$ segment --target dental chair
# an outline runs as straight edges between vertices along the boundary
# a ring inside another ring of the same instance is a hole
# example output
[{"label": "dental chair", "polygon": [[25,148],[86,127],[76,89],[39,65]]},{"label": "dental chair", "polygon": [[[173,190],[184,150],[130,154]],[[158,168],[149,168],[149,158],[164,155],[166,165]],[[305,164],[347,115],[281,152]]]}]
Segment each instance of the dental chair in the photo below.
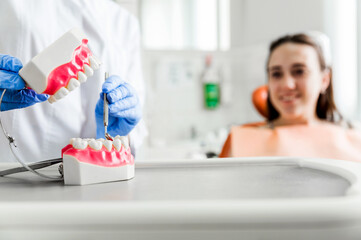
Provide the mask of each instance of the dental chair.
[{"label": "dental chair", "polygon": [[[254,90],[252,94],[252,102],[254,106],[257,111],[262,117],[267,118],[268,113],[267,104],[268,90],[268,86],[266,85],[262,85]],[[261,122],[255,122],[243,124],[242,126],[253,127],[257,127],[265,124],[264,123],[263,121]]]},{"label": "dental chair", "polygon": [[266,118],[268,114],[267,103],[268,91],[268,87],[267,85],[263,85],[254,90],[254,91],[252,95],[252,102],[257,111],[264,117]]},{"label": "dental chair", "polygon": [[[255,108],[259,114],[265,118],[267,118],[268,113],[267,104],[268,90],[268,86],[266,85],[262,85],[254,90],[252,94],[252,102]],[[231,145],[231,136],[229,135],[226,140],[224,144],[221,152],[219,155],[220,158],[224,158],[229,157]],[[261,122],[254,122],[243,124],[242,127],[258,127],[263,125],[266,123],[263,121]]]}]

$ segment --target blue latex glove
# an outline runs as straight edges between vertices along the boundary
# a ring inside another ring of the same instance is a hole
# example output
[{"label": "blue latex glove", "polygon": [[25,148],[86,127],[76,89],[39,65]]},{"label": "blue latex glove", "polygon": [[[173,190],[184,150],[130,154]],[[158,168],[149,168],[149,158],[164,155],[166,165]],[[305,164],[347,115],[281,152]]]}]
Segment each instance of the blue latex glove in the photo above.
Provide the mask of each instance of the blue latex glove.
[{"label": "blue latex glove", "polygon": [[109,114],[108,133],[112,136],[120,135],[121,136],[126,136],[134,128],[141,118],[142,114],[141,108],[138,96],[134,88],[129,84],[122,80],[119,76],[113,75],[106,79],[102,86],[102,93],[100,93],[100,98],[97,103],[95,110],[96,121],[97,127],[97,138],[104,138],[103,108],[104,104],[104,100],[103,94],[106,93],[109,106]]},{"label": "blue latex glove", "polygon": [[4,55],[0,54],[0,94],[2,94],[3,90],[6,89],[5,95],[2,100],[1,111],[5,111],[14,109],[23,108],[30,106],[36,103],[44,101],[48,99],[48,95],[42,94],[38,94],[33,90],[25,89],[25,83],[22,78],[18,74],[19,70],[22,68],[22,64],[19,59],[8,55]]}]

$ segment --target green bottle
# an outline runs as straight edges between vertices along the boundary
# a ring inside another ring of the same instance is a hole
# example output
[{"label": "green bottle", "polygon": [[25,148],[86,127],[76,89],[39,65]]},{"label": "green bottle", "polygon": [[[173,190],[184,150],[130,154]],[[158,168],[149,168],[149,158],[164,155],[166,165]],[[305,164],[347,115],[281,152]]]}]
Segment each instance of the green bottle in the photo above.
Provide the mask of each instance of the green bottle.
[{"label": "green bottle", "polygon": [[205,107],[208,109],[214,109],[218,107],[220,102],[220,91],[219,84],[217,83],[204,83],[203,85],[204,89],[204,93]]},{"label": "green bottle", "polygon": [[208,55],[205,60],[205,67],[203,71],[202,78],[204,101],[204,105],[206,109],[215,109],[219,106],[220,102],[220,83],[219,74],[217,70],[212,65],[212,56]]}]

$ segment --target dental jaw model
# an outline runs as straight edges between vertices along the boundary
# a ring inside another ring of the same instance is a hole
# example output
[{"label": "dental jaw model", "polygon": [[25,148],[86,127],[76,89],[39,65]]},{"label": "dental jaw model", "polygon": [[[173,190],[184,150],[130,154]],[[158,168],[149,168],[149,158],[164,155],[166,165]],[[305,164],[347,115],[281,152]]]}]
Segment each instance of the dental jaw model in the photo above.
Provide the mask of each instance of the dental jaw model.
[{"label": "dental jaw model", "polygon": [[66,33],[44,50],[36,56],[19,71],[19,75],[24,79],[28,86],[39,94],[43,93],[51,95],[48,101],[52,103],[66,96],[71,91],[79,87],[81,83],[85,82],[87,78],[93,75],[94,71],[98,69],[101,63],[95,56],[93,56],[87,45],[88,41],[83,33],[78,29],[73,29]]},{"label": "dental jaw model", "polygon": [[102,139],[88,139],[74,138],[70,140],[70,144],[62,149],[64,180],[65,185],[82,185],[115,181],[126,180],[130,179],[134,177],[134,159],[130,150],[128,138],[123,136],[117,136],[112,140]]},{"label": "dental jaw model", "polygon": [[[107,94],[104,93],[104,99],[103,118],[105,138],[96,139],[85,139],[75,138],[71,139],[69,145],[62,149],[63,169],[64,181],[65,185],[81,185],[106,182],[114,181],[127,180],[134,177],[134,161],[129,144],[128,138],[124,136],[117,136],[114,138],[107,132],[108,120],[108,105]],[[105,74],[105,81],[109,76],[107,71]]]}]

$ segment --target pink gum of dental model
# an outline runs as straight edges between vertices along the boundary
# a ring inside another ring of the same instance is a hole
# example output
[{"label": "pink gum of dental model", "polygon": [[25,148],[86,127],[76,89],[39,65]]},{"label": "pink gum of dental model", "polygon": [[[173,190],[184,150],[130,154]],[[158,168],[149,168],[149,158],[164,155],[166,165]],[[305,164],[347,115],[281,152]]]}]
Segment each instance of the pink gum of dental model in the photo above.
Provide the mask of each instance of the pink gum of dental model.
[{"label": "pink gum of dental model", "polygon": [[126,149],[122,146],[118,152],[114,147],[111,151],[107,150],[104,146],[99,150],[95,150],[89,146],[83,150],[79,149],[75,149],[70,143],[62,149],[62,158],[64,154],[69,155],[77,159],[78,161],[90,164],[106,167],[118,167],[126,165],[134,165],[134,158],[130,152],[130,148]]},{"label": "pink gum of dental model", "polygon": [[89,59],[92,54],[87,46],[88,40],[83,38],[81,45],[75,49],[71,61],[55,68],[49,75],[47,81],[48,79],[46,90],[42,93],[53,95],[61,88],[67,86],[71,78],[77,78],[79,70],[80,71],[84,72],[84,66],[86,63],[89,67]]}]

